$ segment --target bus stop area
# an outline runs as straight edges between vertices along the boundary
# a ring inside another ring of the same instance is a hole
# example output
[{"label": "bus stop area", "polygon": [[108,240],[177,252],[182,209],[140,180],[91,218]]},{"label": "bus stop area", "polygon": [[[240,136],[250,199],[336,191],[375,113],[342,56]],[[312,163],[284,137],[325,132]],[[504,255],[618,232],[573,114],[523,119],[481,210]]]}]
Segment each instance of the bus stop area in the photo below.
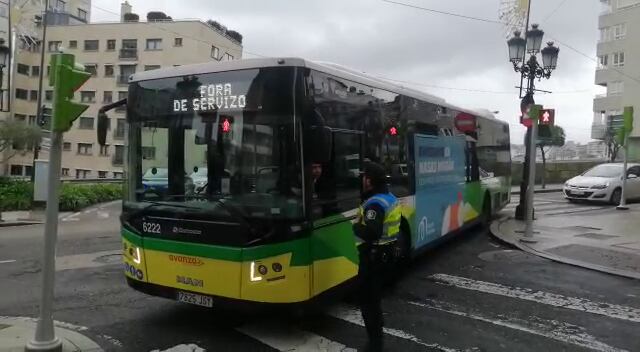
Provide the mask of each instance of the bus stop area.
[{"label": "bus stop area", "polygon": [[534,228],[533,243],[521,241],[526,222],[514,219],[512,214],[501,213],[502,217],[494,221],[491,226],[491,233],[500,240],[529,253],[555,261],[630,278],[640,279],[640,234],[637,229],[640,225],[640,204],[630,204],[628,210],[624,211],[617,210],[613,207],[591,211],[559,216],[549,216],[539,215],[534,221]]}]

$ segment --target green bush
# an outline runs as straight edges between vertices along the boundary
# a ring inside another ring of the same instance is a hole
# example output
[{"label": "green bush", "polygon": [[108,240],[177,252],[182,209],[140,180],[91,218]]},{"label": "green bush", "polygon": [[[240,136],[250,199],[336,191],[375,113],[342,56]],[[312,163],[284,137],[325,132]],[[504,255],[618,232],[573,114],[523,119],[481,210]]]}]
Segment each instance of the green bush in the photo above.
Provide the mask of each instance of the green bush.
[{"label": "green bush", "polygon": [[111,201],[121,198],[122,190],[122,186],[119,184],[96,184],[90,185],[64,184],[61,191],[60,198],[60,211],[76,211],[93,204]]},{"label": "green bush", "polygon": [[[118,184],[63,184],[60,193],[60,200],[59,205],[60,211],[77,211],[88,206],[99,203],[120,199],[122,194],[122,185]],[[28,210],[33,208],[33,186],[30,182],[24,181],[17,181],[4,178],[0,180],[0,211],[5,211]]]},{"label": "green bush", "polygon": [[33,187],[30,182],[20,181],[15,181],[8,179],[3,179],[0,183],[0,211],[27,210],[31,208],[33,196]]}]

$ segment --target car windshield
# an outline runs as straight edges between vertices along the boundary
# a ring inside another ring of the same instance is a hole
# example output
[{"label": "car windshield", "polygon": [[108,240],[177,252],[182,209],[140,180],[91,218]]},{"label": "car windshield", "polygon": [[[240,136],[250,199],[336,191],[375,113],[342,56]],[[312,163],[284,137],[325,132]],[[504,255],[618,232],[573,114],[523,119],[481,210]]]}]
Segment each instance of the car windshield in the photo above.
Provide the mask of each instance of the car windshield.
[{"label": "car windshield", "polygon": [[127,201],[140,202],[150,201],[177,202],[189,202],[189,207],[212,208],[221,201],[241,209],[247,216],[264,217],[300,217],[302,210],[301,194],[290,190],[300,188],[300,164],[292,108],[292,68],[266,68],[144,81],[133,84],[130,91],[127,117],[130,129],[129,146],[129,186],[131,190],[127,196]]},{"label": "car windshield", "polygon": [[623,167],[619,165],[599,165],[584,173],[583,176],[592,177],[601,177],[606,178],[617,177],[622,175]]}]

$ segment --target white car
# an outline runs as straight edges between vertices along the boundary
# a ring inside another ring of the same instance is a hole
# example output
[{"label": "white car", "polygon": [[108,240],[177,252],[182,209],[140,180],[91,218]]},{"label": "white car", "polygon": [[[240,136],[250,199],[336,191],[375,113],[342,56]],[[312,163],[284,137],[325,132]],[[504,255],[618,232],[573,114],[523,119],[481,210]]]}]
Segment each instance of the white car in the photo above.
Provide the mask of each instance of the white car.
[{"label": "white car", "polygon": [[[619,204],[622,196],[623,172],[623,163],[608,163],[598,165],[588,170],[581,175],[570,179],[566,182],[563,189],[565,197],[570,201],[583,200],[606,202],[614,204]],[[627,168],[626,199],[640,198],[640,164],[635,164],[629,163]]]}]

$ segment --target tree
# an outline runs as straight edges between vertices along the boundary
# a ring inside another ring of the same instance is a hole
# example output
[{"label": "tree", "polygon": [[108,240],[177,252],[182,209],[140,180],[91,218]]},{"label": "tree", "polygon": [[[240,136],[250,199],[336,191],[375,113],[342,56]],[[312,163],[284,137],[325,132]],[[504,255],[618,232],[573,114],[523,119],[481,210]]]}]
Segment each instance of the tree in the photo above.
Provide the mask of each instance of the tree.
[{"label": "tree", "polygon": [[[19,150],[32,149],[40,141],[42,134],[41,129],[37,126],[28,125],[22,121],[14,120],[8,120],[4,121],[0,121],[0,162],[4,163],[17,154]],[[12,152],[8,154],[3,153],[8,150]]]},{"label": "tree", "polygon": [[152,11],[147,13],[147,20],[148,22],[161,21],[165,21],[172,20],[171,16],[167,16],[164,12],[158,11]]},{"label": "tree", "polygon": [[234,30],[228,30],[226,33],[228,36],[235,40],[239,43],[242,44],[243,36],[238,32]]},{"label": "tree", "polygon": [[127,22],[139,22],[139,15],[134,13],[127,13],[125,14],[124,15],[124,21]]},{"label": "tree", "polygon": [[540,149],[542,157],[543,168],[541,177],[542,183],[542,189],[546,188],[545,176],[546,166],[546,154],[551,148],[555,146],[560,147],[564,146],[565,142],[565,133],[563,128],[559,126],[552,125],[552,126],[541,127],[541,133],[538,137],[537,145]]},{"label": "tree", "polygon": [[206,21],[207,25],[221,32],[226,32],[226,28],[216,21],[211,19],[210,19]]}]

